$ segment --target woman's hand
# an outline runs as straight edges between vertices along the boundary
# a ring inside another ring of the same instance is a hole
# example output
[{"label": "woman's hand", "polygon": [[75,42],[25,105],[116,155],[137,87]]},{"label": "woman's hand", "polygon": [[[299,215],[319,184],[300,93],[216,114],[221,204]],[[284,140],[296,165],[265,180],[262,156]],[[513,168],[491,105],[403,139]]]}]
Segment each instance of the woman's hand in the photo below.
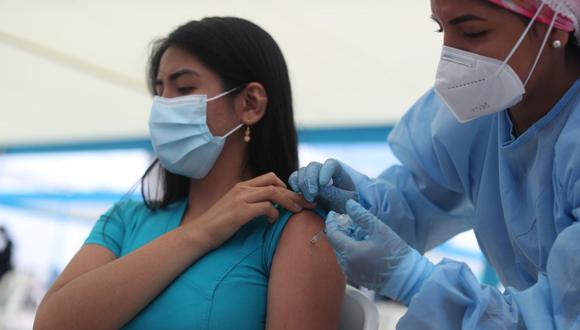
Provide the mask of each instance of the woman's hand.
[{"label": "woman's hand", "polygon": [[193,222],[197,229],[201,229],[210,245],[210,249],[216,248],[229,238],[242,226],[251,220],[259,216],[265,216],[273,223],[280,215],[274,204],[277,204],[293,212],[300,212],[304,208],[312,208],[316,205],[307,201],[300,195],[287,189],[286,184],[273,173],[268,173],[250,180],[238,183],[223,196],[218,202],[202,215],[200,221]]},{"label": "woman's hand", "polygon": [[[198,218],[164,234],[128,254],[118,257],[107,248],[96,244],[84,245],[47,293],[36,315],[34,329],[119,329],[142,310],[188,267],[228,239],[243,225],[258,216],[265,215],[272,221],[278,219],[278,212],[272,203],[276,203],[294,212],[314,205],[303,200],[300,195],[287,190],[285,184],[272,173],[243,182],[238,183],[213,206]],[[122,225],[123,218],[114,220]]]}]

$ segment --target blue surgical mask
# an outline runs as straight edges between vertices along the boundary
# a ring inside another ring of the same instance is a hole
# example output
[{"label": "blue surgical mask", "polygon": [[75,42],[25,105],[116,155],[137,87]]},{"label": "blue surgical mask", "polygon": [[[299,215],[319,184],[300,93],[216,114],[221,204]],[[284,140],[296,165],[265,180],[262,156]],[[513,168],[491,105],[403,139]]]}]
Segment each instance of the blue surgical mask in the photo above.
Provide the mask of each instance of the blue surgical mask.
[{"label": "blue surgical mask", "polygon": [[172,98],[154,96],[149,122],[149,128],[154,151],[164,168],[173,173],[196,179],[204,178],[214,165],[222,150],[227,137],[243,126],[243,123],[237,126],[223,136],[213,136],[207,124],[207,103],[226,95],[239,88],[235,88],[208,99],[206,95],[191,95]]}]

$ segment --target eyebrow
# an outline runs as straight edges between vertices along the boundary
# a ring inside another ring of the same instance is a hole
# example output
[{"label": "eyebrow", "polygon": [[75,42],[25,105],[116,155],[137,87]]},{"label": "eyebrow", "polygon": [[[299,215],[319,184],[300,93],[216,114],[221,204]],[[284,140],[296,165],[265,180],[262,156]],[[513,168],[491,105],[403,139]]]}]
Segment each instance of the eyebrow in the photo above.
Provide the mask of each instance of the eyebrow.
[{"label": "eyebrow", "polygon": [[448,23],[451,25],[455,25],[470,21],[486,21],[486,19],[481,17],[469,14],[465,14],[467,15],[463,15],[450,20]]},{"label": "eyebrow", "polygon": [[[191,69],[185,68],[177,70],[169,75],[169,80],[173,81],[184,75],[193,75],[198,77],[201,75],[196,71]],[[155,85],[159,85],[163,83],[160,79],[156,79],[155,81]]]}]

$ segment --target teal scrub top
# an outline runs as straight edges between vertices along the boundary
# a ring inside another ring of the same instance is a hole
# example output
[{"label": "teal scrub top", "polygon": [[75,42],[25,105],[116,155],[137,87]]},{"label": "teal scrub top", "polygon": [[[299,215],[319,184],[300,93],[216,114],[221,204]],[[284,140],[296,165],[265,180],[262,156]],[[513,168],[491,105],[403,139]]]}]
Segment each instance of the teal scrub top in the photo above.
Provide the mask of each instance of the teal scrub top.
[{"label": "teal scrub top", "polygon": [[[271,224],[263,217],[256,218],[244,226],[222,245],[199,259],[179,276],[146,307],[123,327],[123,329],[265,329],[268,284],[273,257],[282,232],[292,213],[281,209],[279,220]],[[143,202],[129,200],[118,203],[97,221],[85,244],[96,244],[106,247],[118,257],[126,255],[164,234],[178,227],[186,208],[186,201],[175,203],[164,209],[153,211],[149,210]]]}]

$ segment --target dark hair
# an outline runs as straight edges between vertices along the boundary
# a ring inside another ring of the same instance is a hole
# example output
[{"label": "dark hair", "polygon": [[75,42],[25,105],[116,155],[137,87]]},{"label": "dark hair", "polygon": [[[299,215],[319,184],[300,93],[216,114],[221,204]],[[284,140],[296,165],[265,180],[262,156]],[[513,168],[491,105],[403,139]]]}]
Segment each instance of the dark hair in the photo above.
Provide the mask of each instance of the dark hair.
[{"label": "dark hair", "polygon": [[578,40],[578,39],[575,38],[574,32],[570,32],[569,36],[569,40],[567,46],[567,50],[568,50],[577,57],[580,57],[580,44]]},{"label": "dark hair", "polygon": [[[150,93],[155,94],[155,86],[161,58],[166,50],[171,47],[182,49],[194,55],[205,65],[220,77],[224,90],[233,88],[252,82],[259,82],[265,88],[268,98],[267,108],[262,119],[252,127],[252,136],[247,149],[247,167],[255,177],[272,171],[285,182],[298,165],[297,137],[294,122],[290,81],[286,64],[282,52],[272,37],[264,30],[255,24],[243,19],[232,17],[210,17],[197,21],[191,21],[178,27],[166,37],[154,42],[149,59],[147,77]],[[155,160],[141,178],[141,194],[146,205],[151,209],[161,208],[188,197],[190,178],[174,174],[161,167],[159,161]]]}]

